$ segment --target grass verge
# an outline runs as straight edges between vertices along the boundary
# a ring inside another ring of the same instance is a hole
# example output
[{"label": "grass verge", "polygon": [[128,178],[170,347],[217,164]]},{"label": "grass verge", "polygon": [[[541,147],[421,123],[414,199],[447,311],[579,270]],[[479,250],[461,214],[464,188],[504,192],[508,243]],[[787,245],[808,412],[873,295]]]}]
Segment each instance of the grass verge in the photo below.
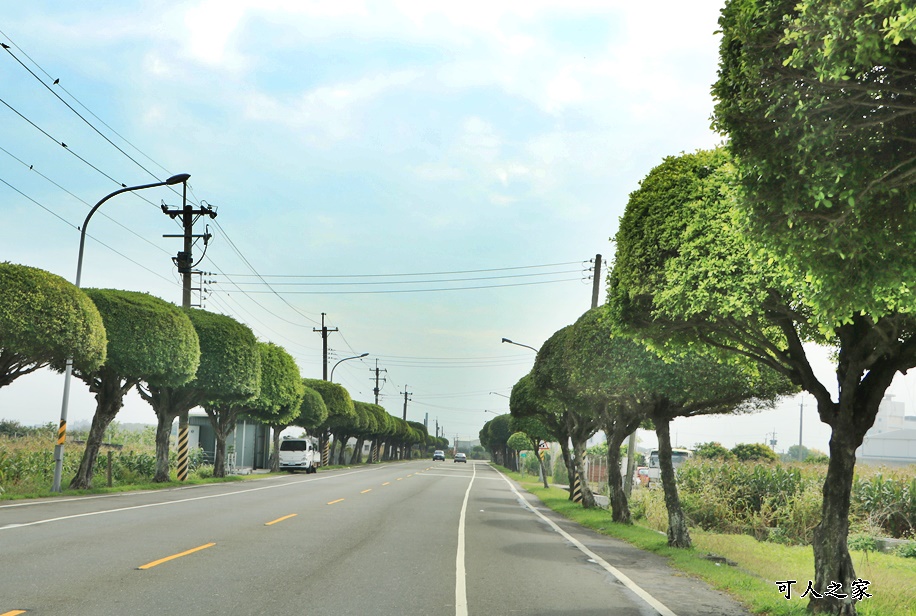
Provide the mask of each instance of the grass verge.
[{"label": "grass verge", "polygon": [[[688,550],[669,548],[665,536],[652,529],[636,524],[630,526],[612,523],[610,511],[600,508],[587,510],[568,500],[568,492],[557,488],[545,489],[531,478],[499,468],[503,472],[541,500],[544,505],[575,522],[603,534],[623,540],[641,549],[667,557],[672,566],[705,581],[715,588],[727,593],[755,614],[774,616],[801,616],[807,613],[808,600],[799,598],[814,575],[813,553],[810,547],[787,546],[757,541],[751,536],[710,533],[690,529],[695,548]],[[853,551],[852,555],[858,578],[870,581],[867,591],[871,597],[857,603],[857,611],[862,616],[916,616],[916,560],[878,553]],[[788,601],[774,583],[778,580],[797,580],[792,587],[792,597]],[[736,564],[732,566],[716,563],[707,558],[710,554],[722,557]]]}]

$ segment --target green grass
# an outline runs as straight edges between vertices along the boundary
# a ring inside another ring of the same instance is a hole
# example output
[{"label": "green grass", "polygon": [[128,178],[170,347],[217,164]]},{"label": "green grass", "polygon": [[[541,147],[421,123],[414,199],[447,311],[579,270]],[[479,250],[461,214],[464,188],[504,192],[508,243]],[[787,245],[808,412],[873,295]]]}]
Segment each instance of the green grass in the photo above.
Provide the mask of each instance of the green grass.
[{"label": "green grass", "polygon": [[[755,614],[774,616],[800,616],[806,613],[808,600],[798,598],[814,575],[813,553],[810,547],[787,546],[757,541],[751,536],[710,533],[690,529],[695,548],[688,550],[669,548],[665,535],[639,524],[629,526],[612,523],[610,512],[601,508],[586,510],[568,500],[568,492],[557,488],[545,489],[529,477],[500,469],[541,500],[549,508],[577,523],[603,534],[623,540],[639,548],[667,557],[672,566],[705,581],[714,587],[729,594]],[[856,604],[858,613],[863,616],[916,616],[916,560],[877,553],[852,551],[858,578],[871,581],[867,591],[874,596]],[[798,580],[792,588],[793,598],[789,601],[778,591],[774,577],[784,580]],[[734,562],[737,566],[718,565],[704,557],[711,553]]]}]

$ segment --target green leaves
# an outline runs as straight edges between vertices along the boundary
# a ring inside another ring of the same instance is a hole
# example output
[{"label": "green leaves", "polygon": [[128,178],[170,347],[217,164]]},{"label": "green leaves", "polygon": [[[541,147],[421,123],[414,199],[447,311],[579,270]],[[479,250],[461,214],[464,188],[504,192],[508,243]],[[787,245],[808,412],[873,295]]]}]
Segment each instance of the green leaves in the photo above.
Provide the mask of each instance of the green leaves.
[{"label": "green leaves", "polygon": [[80,290],[60,277],[39,269],[5,262],[0,264],[0,356],[4,370],[0,377],[0,386],[7,385],[17,377],[49,364],[61,370],[67,358],[72,357],[77,368],[89,371],[98,369],[105,361],[107,341],[101,315],[89,298]]},{"label": "green leaves", "polygon": [[[181,386],[195,377],[200,361],[200,352],[197,334],[188,316],[175,305],[150,295],[136,292],[105,289],[86,289],[86,293],[100,312],[107,334],[107,358],[105,362],[106,371],[127,380],[141,380],[157,386]],[[79,371],[86,378],[93,378],[94,373]]]},{"label": "green leaves", "polygon": [[916,220],[908,214],[916,200],[916,124],[910,119],[916,109],[912,65],[916,31],[916,8],[895,0],[730,0],[721,14],[720,76],[712,91],[717,99],[714,126],[730,138],[730,147],[737,157],[743,192],[736,204],[757,239],[778,257],[791,282],[809,280],[815,292],[807,295],[823,331],[831,331],[850,314],[867,313],[875,318],[916,307],[916,297],[899,292],[899,281],[912,279],[916,271]]}]

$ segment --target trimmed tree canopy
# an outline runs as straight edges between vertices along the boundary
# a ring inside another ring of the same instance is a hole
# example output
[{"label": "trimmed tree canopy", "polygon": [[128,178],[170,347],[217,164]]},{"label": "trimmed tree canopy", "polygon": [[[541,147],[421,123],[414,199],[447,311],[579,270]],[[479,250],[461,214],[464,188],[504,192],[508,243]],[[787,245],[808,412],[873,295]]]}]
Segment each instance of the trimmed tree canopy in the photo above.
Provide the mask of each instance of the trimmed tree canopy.
[{"label": "trimmed tree canopy", "polygon": [[200,392],[201,401],[211,401],[222,404],[245,401],[258,395],[260,389],[261,357],[257,341],[251,329],[228,316],[192,309],[188,313],[200,340],[201,360],[195,379],[184,387]]},{"label": "trimmed tree canopy", "polygon": [[348,391],[341,385],[327,381],[316,379],[304,379],[303,383],[307,387],[313,389],[319,393],[324,401],[328,411],[328,417],[318,428],[322,429],[334,430],[339,426],[347,425],[356,418],[355,407]]},{"label": "trimmed tree canopy", "polygon": [[301,411],[296,419],[295,424],[309,431],[315,430],[326,422],[329,413],[328,408],[319,392],[312,388],[304,385],[309,379],[303,379],[303,399],[301,405]]},{"label": "trimmed tree canopy", "polygon": [[104,365],[105,370],[131,380],[136,379],[162,386],[178,386],[188,382],[195,376],[200,360],[198,336],[187,314],[173,304],[145,293],[108,289],[86,289],[85,291],[97,308],[102,317],[107,335],[107,358]]},{"label": "trimmed tree canopy", "polygon": [[7,385],[20,376],[49,365],[62,370],[67,358],[72,357],[76,368],[89,371],[99,368],[105,362],[107,341],[101,316],[92,301],[74,285],[55,275],[36,268],[4,262],[0,264],[0,387]]},{"label": "trimmed tree canopy", "polygon": [[754,237],[799,281],[807,281],[815,291],[807,300],[837,324],[862,311],[874,318],[916,308],[912,285],[916,269],[916,217],[912,216],[916,195],[916,124],[912,118],[916,105],[913,59],[916,48],[916,9],[896,0],[729,0],[722,12],[719,80],[714,87],[716,127],[728,137],[739,162],[744,197],[739,204],[754,230]]},{"label": "trimmed tree canopy", "polygon": [[257,344],[260,357],[260,388],[258,396],[244,405],[248,411],[256,413],[266,423],[270,423],[269,418],[287,417],[287,422],[295,418],[302,404],[304,388],[298,367],[291,355],[283,348],[272,343],[261,342]]}]

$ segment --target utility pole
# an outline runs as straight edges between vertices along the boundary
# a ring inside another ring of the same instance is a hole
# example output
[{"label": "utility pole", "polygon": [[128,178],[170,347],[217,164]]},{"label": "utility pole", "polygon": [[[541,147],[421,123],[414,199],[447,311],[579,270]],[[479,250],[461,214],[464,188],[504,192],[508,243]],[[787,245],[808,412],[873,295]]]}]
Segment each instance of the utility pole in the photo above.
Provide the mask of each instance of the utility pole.
[{"label": "utility pole", "polygon": [[[384,372],[387,373],[387,369],[378,369],[378,359],[376,359],[376,366],[373,371],[370,367],[370,372],[375,371],[375,386],[373,390],[375,398],[375,404],[378,405],[379,401],[379,397],[380,387],[379,389],[380,372]],[[382,377],[381,381],[386,381],[386,379]]]},{"label": "utility pole", "polygon": [[[194,235],[193,230],[193,224],[202,216],[208,216],[212,219],[216,219],[217,213],[210,205],[195,208],[187,203],[187,181],[183,182],[182,203],[181,209],[170,209],[164,203],[161,207],[162,211],[172,219],[181,218],[183,230],[181,235],[167,234],[162,237],[179,237],[183,239],[183,248],[173,260],[182,276],[182,307],[187,311],[191,306],[192,276],[194,265],[192,250],[195,240],[203,238],[205,248],[211,236],[209,232]],[[179,414],[177,474],[178,481],[185,481],[188,475],[189,465],[189,413],[186,409]]]},{"label": "utility pole", "polygon": [[405,391],[401,392],[404,396],[403,416],[403,420],[406,421],[407,413],[407,405],[409,398],[407,397],[411,394],[407,391],[407,387],[405,384]]},{"label": "utility pole", "polygon": [[592,297],[591,307],[595,309],[598,305],[598,299],[600,287],[600,279],[602,264],[602,254],[597,254],[594,261],[595,265],[594,269]]},{"label": "utility pole", "polygon": [[802,398],[800,405],[799,430],[799,442],[798,457],[798,461],[803,461],[803,447],[802,443],[803,429],[803,421],[804,399]]},{"label": "utility pole", "polygon": [[327,341],[329,333],[339,331],[339,328],[328,329],[325,324],[325,319],[326,313],[321,313],[322,321],[322,325],[321,329],[313,328],[313,332],[320,332],[323,340],[323,380],[328,381],[328,348]]}]

